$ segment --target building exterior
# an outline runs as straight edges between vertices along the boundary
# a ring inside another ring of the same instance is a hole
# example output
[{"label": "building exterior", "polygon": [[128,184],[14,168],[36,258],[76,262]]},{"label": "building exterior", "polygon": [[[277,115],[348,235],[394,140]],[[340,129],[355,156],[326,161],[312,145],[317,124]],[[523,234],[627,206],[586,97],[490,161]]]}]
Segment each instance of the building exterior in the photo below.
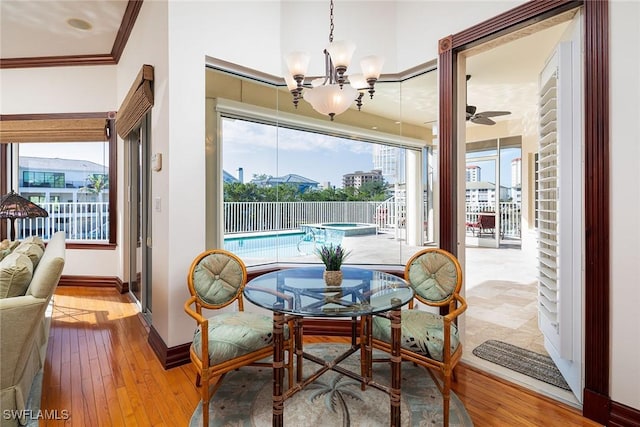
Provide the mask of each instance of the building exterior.
[{"label": "building exterior", "polygon": [[[20,156],[19,163],[19,194],[35,203],[44,203],[53,202],[62,203],[89,202],[99,201],[108,202],[108,166],[101,165],[87,160],[82,160]],[[106,183],[96,192],[95,185],[98,179]]]},{"label": "building exterior", "polygon": [[481,168],[478,166],[474,165],[470,165],[466,167],[466,182],[479,182],[481,179]]},{"label": "building exterior", "polygon": [[384,182],[382,170],[375,169],[369,172],[357,171],[353,173],[343,175],[343,188],[359,188],[366,183],[371,182]]},{"label": "building exterior", "polygon": [[273,187],[279,185],[289,185],[295,187],[298,192],[303,193],[311,189],[316,189],[320,186],[318,182],[296,174],[288,174],[281,177],[275,177],[255,178],[250,181],[252,183],[262,187]]}]

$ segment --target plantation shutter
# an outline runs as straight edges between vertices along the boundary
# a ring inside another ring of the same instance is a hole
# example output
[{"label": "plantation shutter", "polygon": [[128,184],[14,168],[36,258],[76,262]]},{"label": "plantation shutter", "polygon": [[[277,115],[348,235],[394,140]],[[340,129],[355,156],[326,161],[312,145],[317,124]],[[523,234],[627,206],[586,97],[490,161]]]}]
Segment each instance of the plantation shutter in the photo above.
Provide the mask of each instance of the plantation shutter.
[{"label": "plantation shutter", "polygon": [[582,200],[581,188],[582,182],[581,165],[581,138],[574,125],[577,105],[575,84],[573,74],[575,69],[572,65],[572,44],[561,42],[540,75],[539,110],[539,132],[537,186],[538,252],[538,286],[539,328],[562,359],[573,360],[574,346],[573,334],[576,327],[574,317],[575,292],[581,287],[581,246]]},{"label": "plantation shutter", "polygon": [[152,84],[154,77],[154,71],[153,66],[144,64],[142,67],[120,107],[117,114],[116,125],[116,129],[119,136],[124,139],[142,119],[145,114],[151,109],[154,103],[154,97]]}]

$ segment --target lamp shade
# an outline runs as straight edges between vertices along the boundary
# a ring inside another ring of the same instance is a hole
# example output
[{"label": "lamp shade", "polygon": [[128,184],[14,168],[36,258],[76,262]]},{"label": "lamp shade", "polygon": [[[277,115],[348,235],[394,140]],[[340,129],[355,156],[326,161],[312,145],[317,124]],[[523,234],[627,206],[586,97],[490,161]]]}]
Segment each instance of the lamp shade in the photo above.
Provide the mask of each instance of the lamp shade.
[{"label": "lamp shade", "polygon": [[330,43],[327,49],[331,58],[334,67],[341,67],[348,68],[350,64],[353,54],[356,48],[355,44],[349,41],[336,41]]},{"label": "lamp shade", "polygon": [[329,115],[333,120],[333,116],[340,114],[347,110],[352,102],[358,97],[358,91],[349,85],[344,85],[341,89],[339,84],[329,84],[305,90],[303,96],[306,101],[310,103],[315,110],[322,114]]},{"label": "lamp shade", "polygon": [[367,56],[361,59],[360,63],[365,79],[378,79],[380,76],[383,64],[384,64],[384,58],[380,56],[372,55],[371,56]]},{"label": "lamp shade", "polygon": [[306,75],[310,59],[310,55],[304,52],[296,51],[286,55],[285,59],[289,72],[293,77],[298,76],[302,76]]},{"label": "lamp shade", "polygon": [[48,217],[48,212],[32,202],[16,193],[12,189],[12,191],[0,199],[0,219],[6,218],[11,220],[12,230],[12,240],[15,240],[16,232],[15,223],[15,219],[20,218],[25,218]]}]

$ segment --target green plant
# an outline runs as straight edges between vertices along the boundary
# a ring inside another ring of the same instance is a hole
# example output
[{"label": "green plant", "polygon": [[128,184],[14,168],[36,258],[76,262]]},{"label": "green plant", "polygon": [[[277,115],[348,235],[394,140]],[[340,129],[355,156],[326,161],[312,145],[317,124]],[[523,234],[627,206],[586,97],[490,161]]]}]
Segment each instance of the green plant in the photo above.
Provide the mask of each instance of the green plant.
[{"label": "green plant", "polygon": [[322,261],[327,271],[339,271],[345,259],[350,255],[350,251],[346,251],[340,244],[336,245],[331,244],[328,246],[324,246],[315,249],[315,252]]}]

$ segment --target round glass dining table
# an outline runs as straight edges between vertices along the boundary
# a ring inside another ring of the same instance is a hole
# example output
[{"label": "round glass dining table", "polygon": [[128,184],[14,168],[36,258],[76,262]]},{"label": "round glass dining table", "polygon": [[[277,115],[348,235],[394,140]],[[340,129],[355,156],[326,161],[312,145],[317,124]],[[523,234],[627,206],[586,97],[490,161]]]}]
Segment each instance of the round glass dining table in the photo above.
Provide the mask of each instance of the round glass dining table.
[{"label": "round glass dining table", "polygon": [[[284,401],[329,370],[333,370],[360,381],[363,387],[370,386],[390,394],[390,426],[400,425],[401,358],[400,353],[401,327],[401,308],[414,297],[413,289],[400,277],[373,269],[350,267],[342,267],[343,279],[341,286],[328,286],[323,279],[324,266],[287,268],[258,276],[247,283],[244,289],[244,297],[250,302],[273,312],[274,319],[273,342],[274,349],[273,362],[274,377],[273,400],[273,426],[283,426]],[[351,348],[331,362],[303,351],[303,318],[351,318],[352,327]],[[391,387],[381,385],[372,379],[371,317],[375,315],[389,318],[391,329]],[[285,391],[283,386],[284,372],[284,325],[293,325],[297,371],[296,382]],[[344,360],[359,349],[361,353],[361,373],[353,372],[339,365],[340,361]],[[305,379],[302,378],[302,362],[304,358],[322,366],[315,374]]]}]

